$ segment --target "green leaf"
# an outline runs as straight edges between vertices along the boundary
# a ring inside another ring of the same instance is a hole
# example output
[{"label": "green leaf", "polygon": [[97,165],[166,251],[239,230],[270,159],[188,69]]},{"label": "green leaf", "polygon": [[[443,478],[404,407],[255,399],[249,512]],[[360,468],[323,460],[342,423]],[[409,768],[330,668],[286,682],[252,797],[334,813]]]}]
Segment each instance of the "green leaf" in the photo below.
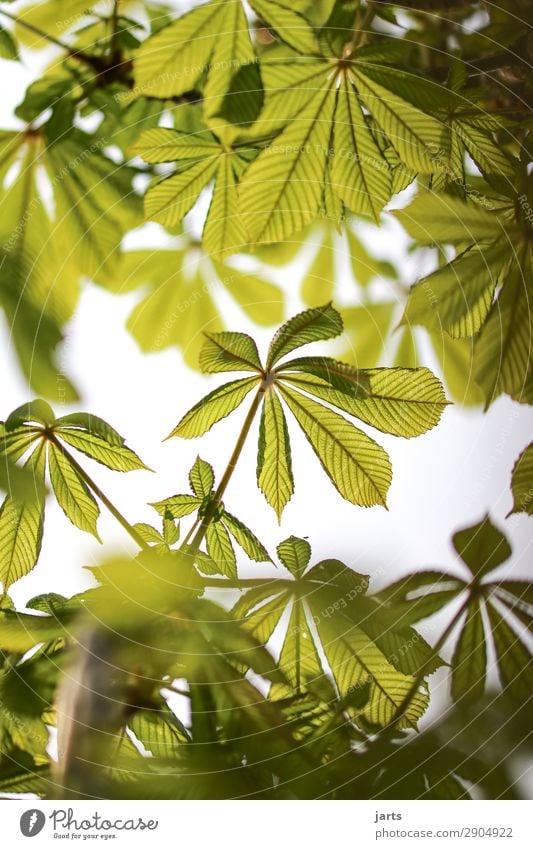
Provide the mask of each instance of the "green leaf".
[{"label": "green leaf", "polygon": [[168,513],[163,518],[162,528],[163,526],[163,536],[165,543],[169,546],[176,544],[178,542],[180,535],[180,528],[179,523],[176,524],[172,516]]},{"label": "green leaf", "polygon": [[149,189],[145,197],[145,214],[147,218],[158,222],[171,229],[175,228],[196,202],[202,190],[207,186],[214,176],[219,165],[219,156],[218,152],[214,156],[206,157],[185,170],[163,180]]},{"label": "green leaf", "polygon": [[214,484],[214,473],[210,464],[203,460],[198,456],[190,471],[189,476],[190,485],[194,495],[201,499],[211,495]]},{"label": "green leaf", "polygon": [[365,73],[356,71],[352,73],[360,98],[403,161],[412,169],[424,173],[432,173],[439,170],[439,160],[436,155],[441,146],[442,126],[438,120],[418,109],[372,79]]},{"label": "green leaf", "polygon": [[55,431],[62,440],[91,458],[113,470],[124,472],[141,469],[149,469],[131,449],[124,445],[118,445],[111,442],[95,433],[91,433],[78,429],[63,426]]},{"label": "green leaf", "polygon": [[97,521],[100,511],[96,501],[90,492],[86,484],[79,474],[54,444],[48,444],[48,462],[50,478],[55,497],[67,517],[75,526],[92,534],[101,542],[97,529]]},{"label": "green leaf", "polygon": [[211,133],[185,133],[178,130],[157,127],[145,130],[132,148],[131,152],[140,156],[147,162],[152,164],[171,162],[176,160],[194,163],[214,156],[218,156],[220,152],[220,145]]},{"label": "green leaf", "polygon": [[289,435],[286,421],[282,406],[276,393],[272,391],[265,394],[261,415],[259,435],[257,466],[257,482],[267,501],[276,512],[279,521],[286,505],[291,498],[294,491],[294,483],[292,471],[291,453]]},{"label": "green leaf", "polygon": [[[285,637],[278,660],[278,666],[291,686],[275,683],[270,687],[269,698],[274,700],[293,696],[294,691],[298,692],[316,683],[323,675],[322,665],[313,636],[308,626],[304,608],[301,601],[295,598]],[[258,634],[255,628],[254,633]]]},{"label": "green leaf", "polygon": [[459,595],[466,587],[465,583],[453,575],[435,570],[423,570],[408,575],[399,579],[386,587],[377,594],[378,600],[391,608],[393,620],[402,626],[412,624],[430,616],[440,610]]},{"label": "green leaf", "polygon": [[512,551],[507,539],[501,531],[493,525],[487,515],[480,523],[455,533],[452,539],[455,550],[468,567],[472,574],[478,578],[488,574],[510,558]]},{"label": "green leaf", "polygon": [[334,338],[342,332],[343,326],[340,314],[329,303],[320,307],[308,309],[294,316],[278,329],[271,342],[267,360],[267,369],[271,369],[282,357],[299,347],[315,341],[320,341]]},{"label": "green leaf", "polygon": [[165,758],[169,759],[178,755],[178,747],[182,744],[189,742],[190,738],[185,728],[168,708],[162,708],[157,711],[151,710],[140,710],[136,712],[128,724],[129,728],[147,751],[155,758]]},{"label": "green leaf", "polygon": [[486,322],[476,341],[474,353],[474,376],[484,393],[486,400],[486,409],[503,391],[520,403],[533,403],[533,358],[531,354],[533,339],[533,324],[528,285],[521,267],[516,263],[509,273],[498,300],[494,302]]},{"label": "green leaf", "polygon": [[282,397],[297,420],[330,479],[341,495],[352,503],[362,506],[370,506],[378,504],[386,507],[386,495],[392,479],[391,465],[387,454],[376,442],[336,413],[312,401],[303,395],[285,387],[279,387]]},{"label": "green leaf", "polygon": [[494,592],[498,600],[504,604],[512,614],[520,620],[531,631],[533,631],[533,584],[523,581],[508,580],[489,585],[490,590]]},{"label": "green leaf", "polygon": [[206,533],[206,541],[208,554],[217,565],[221,573],[233,578],[237,578],[237,568],[235,554],[229,535],[225,527],[219,522],[212,522],[208,527]]},{"label": "green leaf", "polygon": [[160,545],[166,542],[162,534],[154,527],[147,523],[135,523],[134,528],[144,541],[149,544]]},{"label": "green leaf", "polygon": [[527,700],[530,696],[533,685],[533,659],[527,647],[496,609],[493,604],[488,603],[487,607],[497,659],[499,676],[504,690],[508,690],[510,695],[519,704]]},{"label": "green leaf", "polygon": [[421,191],[407,207],[393,213],[411,237],[417,240],[420,244],[441,246],[443,244],[470,244],[487,241],[491,242],[503,234],[504,230],[498,216],[487,211],[477,203],[466,203],[448,194],[439,194]]},{"label": "green leaf", "polygon": [[94,414],[82,412],[76,412],[61,417],[56,420],[56,425],[69,428],[77,428],[90,434],[100,437],[110,444],[120,447],[124,445],[125,441],[121,435],[105,421]]},{"label": "green leaf", "polygon": [[222,521],[226,528],[250,559],[259,562],[271,561],[268,553],[262,544],[249,528],[248,528],[238,519],[224,510],[222,517]]},{"label": "green leaf", "polygon": [[38,399],[22,405],[12,412],[5,421],[5,428],[7,432],[18,428],[22,425],[28,425],[34,423],[38,423],[46,427],[55,423],[55,415],[49,404],[45,400]]},{"label": "green leaf", "polygon": [[240,168],[236,161],[236,157],[229,154],[223,154],[220,160],[211,202],[208,212],[203,233],[203,243],[207,251],[215,258],[220,260],[247,247],[248,241],[240,215],[238,205],[237,185]]},{"label": "green leaf", "polygon": [[[370,697],[361,713],[367,721],[376,726],[385,726],[391,722],[408,694],[415,680],[413,676],[407,676],[395,669],[387,660],[375,643],[359,628],[354,626],[341,614],[337,617],[321,618],[318,629],[327,660],[342,698],[349,697],[353,691],[370,683]],[[397,725],[401,728],[416,727],[416,723],[424,713],[428,703],[428,696],[420,689],[410,703],[408,709]],[[313,598],[310,602],[311,608],[315,616],[319,616],[317,600]]]},{"label": "green leaf", "polygon": [[277,553],[280,560],[296,579],[302,578],[311,558],[311,547],[307,540],[292,536],[280,543],[277,547]]},{"label": "green leaf", "polygon": [[233,267],[215,264],[221,280],[238,304],[255,323],[261,326],[279,325],[283,320],[284,314],[284,296],[282,291],[278,286],[256,274],[243,272]]},{"label": "green leaf", "polygon": [[378,224],[381,211],[390,198],[392,192],[390,170],[370,131],[353,86],[345,78],[339,91],[334,130],[335,150],[331,173],[334,190],[351,211],[360,215],[368,215]]},{"label": "green leaf", "polygon": [[26,451],[34,442],[42,437],[41,429],[25,426],[7,431],[5,428],[5,423],[0,422],[0,450],[4,458],[5,462],[10,461],[12,462],[21,458]]},{"label": "green leaf", "polygon": [[[249,40],[248,28],[240,0],[226,0],[200,5],[180,17],[160,32],[145,41],[137,52],[135,60],[135,85],[137,94],[164,99],[179,96],[195,88],[211,65],[219,65],[218,69],[208,75],[215,77],[214,88],[223,92],[238,64],[253,60],[254,56]],[[228,46],[230,55],[231,62],[228,62]]]},{"label": "green leaf", "polygon": [[215,389],[194,406],[185,415],[171,432],[167,438],[175,436],[188,439],[200,436],[209,430],[214,424],[227,416],[239,406],[257,383],[257,378],[251,377],[233,381]]},{"label": "green leaf", "polygon": [[[448,403],[441,384],[432,372],[425,368],[413,369],[392,368],[357,370],[327,358],[315,360],[303,358],[286,365],[288,369],[296,367],[302,371],[302,377],[283,377],[292,384],[358,418],[383,432],[408,438],[417,436],[435,427]],[[308,377],[308,372],[322,379],[316,380]]]},{"label": "green leaf", "polygon": [[412,287],[402,323],[422,324],[431,329],[448,332],[454,339],[476,334],[485,321],[491,308],[494,293],[503,271],[509,260],[509,247],[503,242],[498,242],[483,250],[468,250],[450,263],[421,280]]},{"label": "green leaf", "polygon": [[40,643],[53,641],[59,636],[64,635],[62,626],[55,617],[24,614],[2,609],[0,613],[0,647],[3,651],[23,654]]},{"label": "green leaf", "polygon": [[[75,128],[47,147],[43,162],[53,189],[58,222],[56,228],[63,239],[67,240],[69,254],[82,275],[116,274],[121,242],[126,231],[140,224],[142,220],[140,199],[132,189],[132,181],[137,171],[123,164],[119,166],[101,152],[109,140],[92,137]],[[75,167],[68,167],[68,163],[74,163]]]},{"label": "green leaf", "polygon": [[[342,352],[342,359],[356,366],[371,366],[379,364],[390,333],[396,305],[391,302],[366,304],[361,306],[342,309],[342,314],[347,342],[347,346]],[[397,365],[412,365],[412,362],[398,362]]]},{"label": "green leaf", "polygon": [[335,105],[335,89],[330,81],[328,86],[313,97],[308,106],[299,113],[296,119],[276,139],[274,144],[264,149],[248,168],[240,184],[240,208],[242,219],[251,241],[255,243],[268,243],[282,241],[305,227],[318,212],[322,198],[330,140],[330,131]]},{"label": "green leaf", "polygon": [[267,22],[269,27],[284,41],[297,51],[303,54],[311,54],[318,51],[318,44],[312,29],[303,16],[294,10],[294,4],[287,0],[250,0],[250,5],[262,20]]},{"label": "green leaf", "polygon": [[176,495],[160,501],[149,504],[163,517],[168,513],[175,519],[178,519],[188,515],[198,509],[202,503],[202,499],[192,495],[185,494],[183,495]]},{"label": "green leaf", "polygon": [[261,372],[262,368],[256,344],[252,338],[246,334],[233,332],[225,332],[213,334],[206,334],[206,340],[200,352],[200,367],[204,373],[214,373],[232,371],[242,371]]},{"label": "green leaf", "polygon": [[223,98],[219,111],[216,116],[240,128],[248,128],[259,118],[264,102],[264,91],[259,62],[255,61],[240,67],[231,80],[230,85]]},{"label": "green leaf", "polygon": [[519,456],[514,465],[512,473],[511,486],[513,497],[513,507],[509,514],[524,512],[530,515],[533,514],[533,443],[530,443]]},{"label": "green leaf", "polygon": [[487,654],[482,613],[478,600],[473,600],[467,607],[466,619],[455,647],[452,662],[452,678],[451,689],[453,700],[477,701],[484,695],[487,664]]},{"label": "green leaf", "polygon": [[20,501],[10,496],[6,497],[0,509],[0,578],[5,592],[14,583],[29,573],[35,567],[41,549],[44,519],[44,507],[45,499],[44,492],[45,452],[39,447],[30,457],[24,467],[33,474],[35,482],[35,497],[28,501]]},{"label": "green leaf", "polygon": [[2,27],[0,27],[0,58],[10,60],[17,61],[20,59],[16,43],[10,33]]}]

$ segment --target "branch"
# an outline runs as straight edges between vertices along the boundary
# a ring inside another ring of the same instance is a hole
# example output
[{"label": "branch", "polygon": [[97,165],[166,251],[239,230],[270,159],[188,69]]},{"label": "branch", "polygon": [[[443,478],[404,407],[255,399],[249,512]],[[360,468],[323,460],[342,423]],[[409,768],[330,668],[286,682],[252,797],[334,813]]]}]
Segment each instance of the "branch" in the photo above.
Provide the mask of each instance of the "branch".
[{"label": "branch", "polygon": [[53,432],[47,431],[47,439],[61,452],[67,461],[83,479],[86,484],[93,493],[106,507],[123,528],[143,551],[149,551],[150,547],[108,498],[83,468],[64,446]]}]

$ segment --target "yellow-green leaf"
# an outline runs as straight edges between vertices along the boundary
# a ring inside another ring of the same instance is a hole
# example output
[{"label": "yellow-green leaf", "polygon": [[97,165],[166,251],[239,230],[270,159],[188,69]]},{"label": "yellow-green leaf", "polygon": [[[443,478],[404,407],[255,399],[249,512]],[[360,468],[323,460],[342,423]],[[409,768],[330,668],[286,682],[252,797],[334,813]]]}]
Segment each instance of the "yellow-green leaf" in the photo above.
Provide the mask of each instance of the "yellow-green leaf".
[{"label": "yellow-green leaf", "polygon": [[62,452],[53,444],[48,444],[48,460],[50,479],[54,493],[59,504],[67,517],[75,526],[92,534],[100,540],[97,530],[97,520],[100,512],[97,503],[80,475],[64,456]]},{"label": "yellow-green leaf", "polygon": [[278,397],[274,391],[270,391],[265,396],[261,416],[258,448],[257,471],[257,482],[267,501],[274,509],[280,522],[283,510],[294,492],[289,434],[283,409]]},{"label": "yellow-green leaf", "polygon": [[377,443],[342,417],[325,407],[316,403],[300,393],[281,386],[280,391],[284,400],[295,417],[332,482],[342,496],[352,503],[362,506],[386,505],[386,497],[392,478],[391,464],[387,454]]},{"label": "yellow-green leaf", "polygon": [[340,314],[329,303],[322,306],[309,309],[299,313],[280,327],[274,336],[270,345],[267,361],[267,370],[274,365],[284,356],[297,348],[315,341],[320,341],[334,338],[342,332],[343,326]]},{"label": "yellow-green leaf", "polygon": [[171,432],[168,437],[194,438],[208,431],[214,424],[227,416],[237,408],[258,382],[254,376],[227,383],[210,393],[188,411],[178,424]]},{"label": "yellow-green leaf", "polygon": [[206,339],[200,353],[200,367],[204,373],[214,373],[232,371],[245,371],[262,372],[262,367],[255,341],[248,334],[233,332],[223,332],[214,334],[206,334]]},{"label": "yellow-green leaf", "polygon": [[22,501],[8,495],[0,508],[0,580],[3,585],[4,593],[15,582],[29,573],[35,567],[40,552],[43,532],[45,496],[44,491],[45,451],[39,446],[26,463],[25,467],[34,477],[35,497]]}]

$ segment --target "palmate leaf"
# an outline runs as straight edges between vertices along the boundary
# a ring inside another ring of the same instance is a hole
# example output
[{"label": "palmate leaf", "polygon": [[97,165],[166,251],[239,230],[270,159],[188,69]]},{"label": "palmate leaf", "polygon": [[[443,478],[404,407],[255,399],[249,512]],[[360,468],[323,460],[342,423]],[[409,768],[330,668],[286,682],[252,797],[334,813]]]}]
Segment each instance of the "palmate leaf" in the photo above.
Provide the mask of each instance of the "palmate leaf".
[{"label": "palmate leaf", "polygon": [[144,132],[131,151],[142,156],[146,162],[156,163],[177,161],[177,171],[173,176],[167,177],[149,189],[145,197],[145,208],[146,216],[174,230],[185,215],[194,205],[203,189],[214,179],[214,189],[203,232],[203,243],[209,254],[220,260],[242,249],[247,241],[237,204],[237,181],[253,151],[236,147],[230,150],[214,135],[205,132],[188,134],[180,131],[163,128],[154,128]]},{"label": "palmate leaf", "polygon": [[[206,574],[222,574],[233,578],[237,578],[237,562],[230,536],[237,542],[249,559],[259,562],[270,561],[270,556],[256,535],[239,519],[228,512],[222,502],[218,500],[212,519],[207,526],[206,535],[207,552],[194,552],[197,567]],[[196,512],[203,518],[207,510],[216,498],[214,472],[211,466],[198,456],[189,472],[189,482],[194,495],[184,494],[172,496],[150,504],[164,519],[179,519]]]},{"label": "palmate leaf", "polygon": [[210,464],[203,460],[198,456],[189,473],[189,481],[193,492],[195,496],[202,499],[210,495],[213,489],[214,483],[214,473]]},{"label": "palmate leaf", "polygon": [[[99,508],[91,489],[101,498],[101,493],[88,477],[84,477],[83,469],[65,447],[65,442],[112,469],[123,471],[147,468],[136,454],[126,446],[123,437],[103,419],[84,412],[72,413],[57,419],[50,405],[42,399],[35,399],[16,408],[0,426],[0,468],[8,470],[8,495],[0,509],[0,579],[6,588],[34,568],[41,549],[46,491],[45,486],[45,475],[47,471],[55,498],[68,519],[77,527],[92,534],[99,540],[97,529]],[[22,458],[29,453],[22,469],[16,468],[15,473],[23,473],[23,481],[14,476],[15,486],[11,486],[8,463]]]},{"label": "palmate leaf", "polygon": [[[528,302],[526,277],[531,264],[531,251],[524,229],[523,212],[506,197],[500,196],[494,204],[496,208],[491,213],[455,199],[449,205],[431,200],[429,221],[424,220],[425,196],[421,196],[408,208],[399,213],[405,226],[417,236],[424,232],[430,234],[434,226],[436,239],[442,237],[447,208],[450,214],[450,240],[461,243],[461,225],[455,224],[463,213],[466,225],[463,231],[471,230],[470,242],[474,243],[448,264],[413,286],[403,319],[444,330],[453,337],[460,338],[479,333],[474,343],[474,376],[485,397],[487,408],[503,391],[521,403],[530,403],[533,396],[533,370],[531,354],[533,327]],[[500,282],[502,287],[495,300],[494,295]]]},{"label": "palmate leaf", "polygon": [[297,348],[309,343],[334,338],[342,332],[343,327],[340,315],[330,304],[301,312],[285,323],[275,334],[270,345],[267,360],[267,369],[277,364],[280,359]]},{"label": "palmate leaf", "polygon": [[422,324],[431,329],[448,332],[452,338],[463,338],[477,333],[485,321],[490,311],[495,290],[502,273],[509,263],[509,253],[508,246],[504,241],[496,243],[485,250],[467,250],[451,263],[420,281],[411,290],[403,321],[418,324]]},{"label": "palmate leaf", "polygon": [[270,391],[266,394],[262,409],[259,434],[257,465],[257,482],[267,501],[274,509],[279,520],[286,505],[291,498],[294,491],[290,442],[286,420],[282,406],[276,393]]},{"label": "palmate leaf", "polygon": [[251,377],[230,382],[214,390],[188,412],[171,432],[167,438],[178,436],[184,438],[194,438],[200,436],[211,428],[214,424],[227,416],[237,408],[256,385],[256,378]]},{"label": "palmate leaf", "polygon": [[[39,152],[30,146],[24,153],[20,168],[20,172],[9,187],[5,188],[5,175],[20,153],[21,138],[17,133],[5,133],[1,147],[0,181],[4,188],[2,199],[4,213],[0,224],[0,303],[5,313],[18,360],[32,387],[40,394],[53,397],[57,394],[59,369],[55,361],[56,349],[62,339],[61,325],[71,316],[78,295],[78,287],[70,264],[61,253],[59,240],[36,186],[35,177]],[[63,374],[61,382],[66,401],[74,401],[78,396],[67,376]]]},{"label": "palmate leaf", "polygon": [[524,512],[530,515],[533,513],[533,443],[530,443],[517,459],[514,465],[512,473],[511,486],[513,498],[513,507],[509,514]]},{"label": "palmate leaf", "polygon": [[424,368],[412,369],[391,368],[375,369],[356,369],[328,358],[301,358],[284,364],[282,374],[284,379],[292,385],[335,406],[386,433],[409,438],[420,435],[437,425],[444,410],[448,404],[441,383],[430,370]]},{"label": "palmate leaf", "polygon": [[486,397],[486,408],[503,392],[518,402],[528,404],[533,403],[533,314],[530,308],[530,298],[526,276],[531,265],[530,253],[526,252],[523,266],[516,264],[509,270],[499,297],[493,304],[486,321],[475,343],[474,352],[474,374]]},{"label": "palmate leaf", "polygon": [[208,527],[205,535],[208,554],[217,565],[222,573],[232,578],[237,578],[237,567],[235,553],[228,532],[222,522],[213,522]]},{"label": "palmate leaf", "polygon": [[456,644],[452,660],[452,671],[451,692],[453,698],[456,702],[465,697],[469,700],[474,701],[479,699],[483,696],[485,689],[487,658],[486,645],[481,605],[474,600],[468,605],[465,621]]},{"label": "palmate leaf", "polygon": [[62,427],[57,431],[62,440],[91,458],[113,470],[124,472],[148,468],[136,454],[131,449],[124,445],[120,446],[113,445],[95,434],[91,434],[79,429]]},{"label": "palmate leaf", "polygon": [[240,194],[240,209],[245,228],[254,243],[267,243],[278,242],[301,230],[315,217],[321,202],[328,158],[331,124],[334,114],[336,96],[334,81],[330,80],[324,91],[320,91],[298,115],[297,119],[278,136],[274,145],[266,148],[249,166],[241,183]]},{"label": "palmate leaf", "polygon": [[237,371],[244,371],[261,372],[262,368],[256,344],[250,336],[242,333],[226,332],[214,334],[207,334],[207,340],[204,344],[200,356],[200,363],[203,373],[213,373]]},{"label": "palmate leaf", "polygon": [[[336,46],[338,53],[333,59],[329,54],[306,62],[292,63],[286,58],[263,62],[261,68],[266,91],[265,107],[255,125],[243,135],[252,142],[278,132],[274,142],[267,146],[250,165],[241,181],[240,208],[251,241],[259,243],[281,241],[304,227],[317,214],[324,196],[326,207],[342,216],[342,201],[355,212],[369,215],[375,220],[392,193],[405,187],[396,180],[390,159],[383,151],[388,148],[411,174],[407,182],[411,182],[416,172],[433,173],[444,170],[448,164],[439,144],[443,129],[440,121],[390,90],[386,73],[343,52],[346,42]],[[378,81],[381,75],[385,76],[383,85]]]},{"label": "palmate leaf", "polygon": [[[38,119],[39,128],[32,127],[31,132],[7,132],[0,135],[0,184],[4,190],[2,202],[5,213],[0,226],[1,257],[0,268],[0,300],[10,326],[18,358],[34,390],[42,395],[67,401],[77,400],[76,390],[54,361],[55,351],[62,338],[62,327],[72,316],[78,301],[81,279],[98,273],[109,274],[115,270],[120,243],[125,232],[141,221],[140,199],[132,191],[132,178],[137,173],[134,169],[117,165],[102,152],[110,141],[95,135],[91,136],[71,126],[71,116],[57,138],[52,133],[53,115],[46,123],[40,120],[40,113],[48,107],[48,102],[27,120]],[[53,215],[48,211],[52,199]]]},{"label": "palmate leaf", "polygon": [[255,535],[238,519],[230,514],[225,510],[221,518],[221,521],[250,559],[259,562],[264,562],[271,559],[270,558],[265,548]]},{"label": "palmate leaf", "polygon": [[[306,572],[310,556],[310,545],[304,540],[291,537],[278,546],[279,557],[295,577],[293,581],[270,581],[245,593],[233,608],[233,614],[262,642],[268,642],[288,605],[293,606],[277,664],[289,683],[282,686],[272,685],[270,698],[287,698],[291,693],[312,690],[324,674],[331,674],[341,697],[350,705],[356,716],[375,726],[388,725],[414,682],[413,674],[401,672],[392,662],[399,663],[387,646],[383,652],[370,634],[364,632],[368,623],[367,608],[360,605],[369,582],[367,578],[352,571],[339,561],[323,561]],[[427,706],[427,697],[422,689],[414,697],[411,705],[400,723],[400,727],[413,727]],[[431,657],[431,649],[422,640],[421,655],[426,662]],[[368,696],[358,701],[353,695],[368,690]],[[382,622],[375,625],[378,633],[389,628]],[[437,668],[441,663],[437,659],[432,668]],[[319,644],[313,634],[318,632]],[[325,655],[327,666],[321,660]]]},{"label": "palmate leaf", "polygon": [[77,471],[69,462],[59,448],[52,444],[48,446],[48,465],[51,483],[56,498],[67,517],[75,526],[92,534],[98,539],[97,522],[100,510],[96,502],[85,483]]},{"label": "palmate leaf", "polygon": [[221,289],[226,291],[253,321],[263,326],[272,326],[283,319],[283,291],[259,273],[250,273],[215,263],[194,244],[186,244],[181,250],[141,250],[127,252],[122,259],[120,292],[148,285],[148,292],[132,311],[126,326],[144,352],[151,353],[173,346],[180,348],[187,363],[191,368],[198,369],[198,359],[207,333],[212,334],[224,330],[224,319],[219,305]]},{"label": "palmate leaf", "polygon": [[35,492],[30,500],[20,500],[8,495],[0,508],[0,580],[3,586],[4,592],[15,582],[30,572],[34,567],[38,559],[42,542],[44,518],[44,499],[45,452],[40,446],[30,457],[24,467],[31,473],[35,481]]},{"label": "palmate leaf", "polygon": [[256,412],[262,404],[258,449],[257,481],[268,502],[275,510],[279,519],[294,490],[289,436],[282,401],[296,419],[333,484],[344,498],[360,506],[385,505],[392,474],[388,455],[376,442],[340,415],[309,397],[314,396],[388,433],[405,436],[420,435],[436,425],[447,403],[440,383],[428,369],[386,369],[358,370],[330,358],[304,357],[283,363],[283,358],[296,349],[312,342],[334,338],[342,331],[342,318],[330,303],[301,312],[282,325],[272,339],[264,369],[253,338],[241,333],[209,334],[200,356],[202,370],[209,372],[242,370],[256,372],[257,377],[231,382],[209,394],[186,414],[171,435],[196,436],[237,407],[255,383],[258,390],[245,423],[249,427]]},{"label": "palmate leaf", "polygon": [[381,211],[391,197],[392,191],[390,170],[381,153],[368,126],[354,89],[345,78],[339,93],[339,98],[335,115],[335,153],[331,173],[334,191],[352,212],[370,217],[378,224]]},{"label": "palmate leaf", "polygon": [[[137,53],[135,63],[135,84],[139,94],[152,97],[167,98],[181,95],[201,85],[203,77],[207,74],[204,90],[208,115],[216,114],[220,108],[221,100],[238,68],[254,62],[255,54],[250,39],[247,19],[240,0],[223,0],[204,4],[190,11],[145,42]],[[317,46],[313,31],[303,16],[294,10],[293,4],[278,0],[266,3],[262,0],[253,0],[250,4],[257,13],[278,35],[295,49],[307,52],[315,50]]]},{"label": "palmate leaf", "polygon": [[367,506],[378,504],[386,507],[386,495],[392,479],[392,471],[388,455],[381,447],[363,432],[356,428],[339,415],[320,405],[298,392],[282,387],[280,392],[283,399],[295,417],[326,472],[342,496],[352,503]]},{"label": "palmate leaf", "polygon": [[[479,701],[486,689],[488,645],[492,645],[496,654],[501,684],[521,703],[531,689],[533,662],[529,649],[514,628],[518,621],[533,631],[533,585],[523,581],[486,581],[488,575],[503,564],[511,555],[511,549],[504,535],[486,516],[480,523],[457,532],[453,538],[453,545],[469,572],[468,580],[446,573],[434,571],[415,573],[396,582],[378,593],[376,597],[392,620],[399,624],[413,622],[434,614],[463,594],[467,596],[450,625],[461,624],[452,659],[451,693],[455,701]],[[490,627],[487,630],[484,620],[484,610]]]}]

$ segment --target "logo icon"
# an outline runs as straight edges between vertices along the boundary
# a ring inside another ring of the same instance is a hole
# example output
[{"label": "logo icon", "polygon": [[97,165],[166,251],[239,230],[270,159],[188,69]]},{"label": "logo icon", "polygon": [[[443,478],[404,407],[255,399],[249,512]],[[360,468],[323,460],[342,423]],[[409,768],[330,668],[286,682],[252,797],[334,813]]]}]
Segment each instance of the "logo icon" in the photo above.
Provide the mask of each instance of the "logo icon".
[{"label": "logo icon", "polygon": [[20,829],[23,835],[27,837],[33,837],[40,833],[44,826],[46,821],[45,814],[41,811],[34,808],[23,813],[20,819]]}]

